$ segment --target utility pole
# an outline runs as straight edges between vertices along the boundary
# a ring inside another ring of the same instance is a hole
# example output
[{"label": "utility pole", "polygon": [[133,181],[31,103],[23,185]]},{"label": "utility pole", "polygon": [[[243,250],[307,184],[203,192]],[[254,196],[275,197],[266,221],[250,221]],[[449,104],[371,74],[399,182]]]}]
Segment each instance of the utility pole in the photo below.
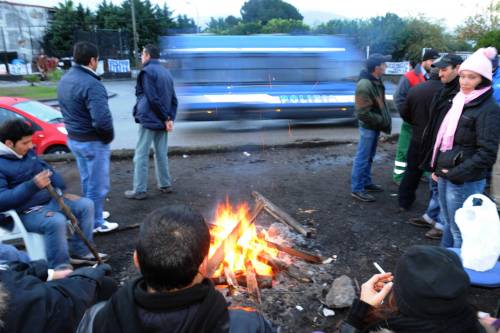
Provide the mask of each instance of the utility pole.
[{"label": "utility pole", "polygon": [[134,4],[135,0],[130,0],[131,6],[132,23],[133,37],[133,48],[134,46],[133,53],[133,62],[136,66],[137,65],[138,53],[138,41],[136,27],[135,8]]}]

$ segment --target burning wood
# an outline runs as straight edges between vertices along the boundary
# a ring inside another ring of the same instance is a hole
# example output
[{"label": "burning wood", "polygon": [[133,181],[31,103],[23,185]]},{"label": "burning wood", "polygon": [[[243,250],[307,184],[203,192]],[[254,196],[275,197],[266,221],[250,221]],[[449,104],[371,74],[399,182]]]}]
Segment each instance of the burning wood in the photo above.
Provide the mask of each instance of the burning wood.
[{"label": "burning wood", "polygon": [[323,263],[325,259],[320,256],[301,250],[291,247],[278,244],[273,242],[266,239],[262,233],[258,236],[265,241],[269,246],[276,249],[280,251],[299,258],[311,263],[319,264]]},{"label": "burning wood", "polygon": [[261,194],[253,190],[252,195],[258,204],[259,203],[264,204],[264,209],[272,216],[279,221],[289,226],[301,234],[307,237],[311,237],[312,233],[309,229],[303,226],[292,217],[280,208],[274,204],[266,198]]},{"label": "burning wood", "polygon": [[262,303],[260,291],[258,284],[256,275],[254,267],[252,265],[251,261],[247,261],[245,264],[246,268],[246,272],[247,290],[249,297],[255,301],[260,304]]},{"label": "burning wood", "polygon": [[300,282],[308,283],[312,282],[311,279],[301,274],[295,266],[286,264],[286,263],[276,258],[274,258],[265,253],[258,254],[260,259],[266,262],[277,272],[282,271],[292,278]]}]

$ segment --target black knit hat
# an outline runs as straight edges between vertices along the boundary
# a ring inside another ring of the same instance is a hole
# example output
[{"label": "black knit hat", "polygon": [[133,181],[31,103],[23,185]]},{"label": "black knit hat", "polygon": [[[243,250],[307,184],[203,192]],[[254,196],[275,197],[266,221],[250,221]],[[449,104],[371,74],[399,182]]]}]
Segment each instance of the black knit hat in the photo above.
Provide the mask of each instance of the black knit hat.
[{"label": "black knit hat", "polygon": [[426,49],[424,53],[422,59],[422,61],[433,60],[438,59],[440,56],[438,52],[434,49]]},{"label": "black knit hat", "polygon": [[432,246],[413,246],[399,259],[394,276],[394,285],[393,290],[397,305],[401,313],[408,316],[433,319],[438,318],[449,318],[463,311],[467,304],[467,297],[470,281],[462,266],[461,260],[455,253],[443,248]]}]

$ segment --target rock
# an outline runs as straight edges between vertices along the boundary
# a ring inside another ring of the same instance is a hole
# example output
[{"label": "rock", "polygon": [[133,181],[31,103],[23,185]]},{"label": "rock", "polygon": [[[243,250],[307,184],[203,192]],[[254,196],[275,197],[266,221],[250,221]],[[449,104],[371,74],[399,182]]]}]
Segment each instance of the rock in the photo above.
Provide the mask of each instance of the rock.
[{"label": "rock", "polygon": [[356,296],[355,289],[352,280],[348,276],[344,275],[334,280],[333,284],[326,297],[325,301],[326,305],[330,308],[345,308],[351,306],[352,303]]}]

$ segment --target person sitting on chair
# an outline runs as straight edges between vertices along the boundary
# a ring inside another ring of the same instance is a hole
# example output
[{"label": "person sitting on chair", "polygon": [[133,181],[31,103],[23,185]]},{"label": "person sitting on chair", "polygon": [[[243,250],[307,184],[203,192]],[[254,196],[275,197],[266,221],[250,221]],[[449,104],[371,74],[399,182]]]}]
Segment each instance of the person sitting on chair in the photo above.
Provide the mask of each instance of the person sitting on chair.
[{"label": "person sitting on chair", "polygon": [[[0,128],[0,212],[13,209],[17,211],[27,231],[43,234],[45,243],[47,260],[49,268],[60,270],[71,268],[70,259],[70,252],[73,258],[71,262],[75,264],[94,263],[93,256],[82,240],[76,233],[67,240],[67,219],[60,209],[56,201],[45,188],[50,184],[61,194],[65,187],[62,177],[58,174],[44,161],[37,157],[33,149],[32,137],[34,130],[29,124],[19,118],[5,122]],[[92,234],[94,222],[94,209],[93,202],[89,199],[70,194],[63,194],[64,201],[70,208],[79,222],[80,229],[89,241],[93,240]],[[107,259],[107,255],[101,253],[101,259]]]}]

